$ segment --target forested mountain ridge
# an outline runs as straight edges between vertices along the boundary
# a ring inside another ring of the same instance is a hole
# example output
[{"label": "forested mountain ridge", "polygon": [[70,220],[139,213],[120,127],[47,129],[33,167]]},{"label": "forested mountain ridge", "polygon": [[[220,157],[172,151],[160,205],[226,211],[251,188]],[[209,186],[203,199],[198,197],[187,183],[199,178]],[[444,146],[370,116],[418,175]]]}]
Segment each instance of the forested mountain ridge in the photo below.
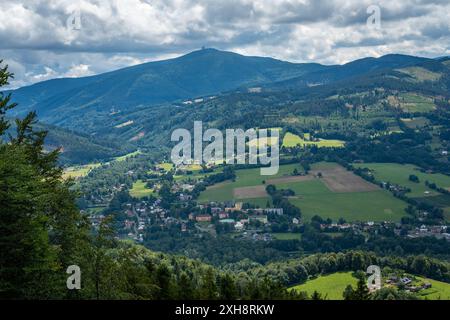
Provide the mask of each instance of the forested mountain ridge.
[{"label": "forested mountain ridge", "polygon": [[243,56],[235,53],[209,49],[202,49],[174,59],[146,63],[94,76],[71,79],[55,79],[14,90],[14,96],[19,105],[15,112],[22,113],[32,110],[36,110],[42,121],[70,128],[76,127],[74,123],[76,117],[105,117],[109,115],[126,114],[145,107],[222,93],[235,90],[259,86],[280,90],[328,84],[341,80],[364,75],[376,71],[406,67],[434,60],[402,55],[388,55],[378,58],[366,58],[335,66],[326,66],[314,63],[291,63],[268,58]]},{"label": "forested mountain ridge", "polygon": [[[251,57],[210,49],[204,49],[174,59],[143,64],[92,77],[72,79],[55,79],[12,91],[14,100],[19,102],[17,116],[35,108],[42,121],[71,131],[76,135],[62,134],[63,130],[51,130],[48,140],[48,147],[63,146],[64,150],[60,159],[70,163],[84,163],[94,160],[105,160],[134,148],[170,147],[170,131],[178,127],[191,128],[193,120],[200,120],[224,128],[231,126],[246,127],[284,125],[287,120],[284,115],[291,113],[299,115],[329,116],[334,113],[349,113],[345,103],[356,103],[355,96],[377,91],[367,102],[360,101],[361,105],[368,102],[390,105],[393,114],[403,111],[394,107],[388,97],[406,93],[420,94],[432,99],[446,96],[450,87],[450,67],[448,58],[431,59],[393,54],[377,58],[364,58],[339,66],[325,66],[317,64],[294,64],[269,58]],[[87,150],[98,150],[79,157],[75,152],[83,148]],[[119,144],[125,147],[114,150],[109,149]],[[83,132],[84,138],[76,137],[77,132]],[[165,96],[161,99],[155,97],[163,92]],[[190,97],[203,97],[196,101]]]},{"label": "forested mountain ridge", "polygon": [[108,112],[112,109],[124,111],[129,111],[140,105],[150,105],[214,94],[243,87],[255,86],[299,76],[308,72],[328,68],[318,64],[298,64],[280,61],[271,58],[249,57],[230,52],[219,51],[214,49],[204,49],[173,59],[146,63],[94,76],[75,79],[56,79],[21,88],[14,91],[15,97],[20,106],[16,112],[22,112],[33,109],[37,110],[39,116],[46,122],[57,123],[62,121],[59,117],[63,114],[85,113],[94,110],[101,113]]}]

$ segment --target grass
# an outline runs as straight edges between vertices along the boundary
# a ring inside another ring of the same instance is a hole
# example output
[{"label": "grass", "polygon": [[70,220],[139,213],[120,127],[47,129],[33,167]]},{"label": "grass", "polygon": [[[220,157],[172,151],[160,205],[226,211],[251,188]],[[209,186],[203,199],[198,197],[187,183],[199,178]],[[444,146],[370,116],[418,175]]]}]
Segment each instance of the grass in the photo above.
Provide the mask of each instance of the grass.
[{"label": "grass", "polygon": [[74,179],[78,179],[87,175],[92,170],[102,165],[99,163],[91,163],[91,164],[76,166],[70,167],[64,170],[63,177],[63,179],[74,178]]},{"label": "grass", "polygon": [[162,169],[168,172],[169,171],[175,166],[171,163],[165,162],[166,163],[161,163],[157,165],[157,167]]},{"label": "grass", "polygon": [[128,158],[141,154],[141,151],[139,150],[137,150],[135,151],[122,156],[116,157],[114,160],[118,162],[126,161]]},{"label": "grass", "polygon": [[408,128],[412,129],[416,129],[421,128],[429,124],[429,120],[427,118],[423,117],[416,117],[414,118],[401,118],[401,120]]},{"label": "grass", "polygon": [[255,146],[261,148],[265,146],[266,147],[268,147],[277,144],[278,140],[277,138],[267,137],[265,138],[260,138],[254,139],[248,142],[248,145],[251,146]]},{"label": "grass", "polygon": [[442,75],[441,73],[437,73],[433,72],[421,67],[409,67],[407,68],[399,69],[400,72],[405,73],[413,77],[417,82],[432,81],[436,81],[440,79]]},{"label": "grass", "polygon": [[[387,191],[381,190],[366,192],[336,193],[330,191],[319,178],[307,181],[283,183],[276,183],[277,188],[291,189],[295,191],[296,196],[288,200],[301,209],[303,217],[308,220],[315,215],[319,215],[323,218],[330,218],[336,221],[341,217],[349,221],[399,221],[404,214],[406,203],[394,197]],[[264,208],[270,197],[259,198],[255,199],[244,199],[240,200],[234,199],[233,190],[238,187],[255,186],[261,185],[263,180],[268,178],[260,175],[259,169],[245,169],[236,171],[237,178],[234,182],[230,181],[223,182],[215,185],[202,192],[198,200],[202,203],[213,201],[221,202],[234,200],[242,202],[254,203]],[[280,172],[275,176],[271,176],[269,179],[290,175],[296,167],[298,171],[302,171],[299,165],[292,164],[280,166]],[[312,165],[313,169],[318,170],[336,166],[336,164],[330,163],[319,163]]]},{"label": "grass", "polygon": [[343,300],[343,293],[345,289],[348,285],[352,285],[355,289],[357,282],[357,278],[353,277],[351,272],[340,272],[327,275],[320,276],[315,279],[307,281],[306,283],[292,287],[291,290],[296,290],[299,292],[307,292],[309,296],[315,291],[320,292],[324,298],[331,300]]},{"label": "grass", "polygon": [[310,141],[310,135],[306,133],[304,134],[304,138],[301,137],[297,135],[287,132],[284,137],[282,146],[287,147],[294,147],[298,145],[303,146],[311,145],[315,145],[319,147],[343,147],[345,142],[340,140],[334,140],[320,139],[317,141]]},{"label": "grass", "polygon": [[272,236],[277,240],[300,240],[301,238],[301,234],[299,233],[272,233]]},{"label": "grass", "polygon": [[433,286],[430,288],[425,290],[419,291],[419,296],[425,299],[432,300],[450,300],[450,284],[448,283],[443,282],[435,280],[424,278],[416,277],[416,280],[418,280],[422,282],[427,282],[431,284]]},{"label": "grass", "polygon": [[[260,168],[236,170],[236,177],[235,181],[227,181],[215,185],[202,192],[199,198],[199,202],[218,201],[230,201],[234,200],[233,193],[234,188],[261,185],[263,181],[279,177],[291,175],[294,169],[296,169],[300,172],[303,170],[300,165],[294,164],[287,165],[281,165],[277,174],[272,176],[264,176],[260,175]],[[263,199],[264,199],[264,207],[269,197],[264,198],[258,198],[258,203],[262,203]],[[249,202],[250,199],[245,199],[245,202]]]},{"label": "grass", "polygon": [[[418,167],[408,164],[384,163],[365,163],[363,164],[354,164],[355,167],[368,168],[373,171],[375,178],[379,181],[389,182],[410,188],[411,192],[407,194],[410,197],[421,197],[425,196],[425,191],[429,192],[428,196],[434,196],[439,195],[439,193],[430,189],[425,185],[425,181],[427,180],[434,183],[438,186],[444,188],[450,188],[450,177],[442,174],[434,174],[421,172]],[[416,183],[409,180],[411,174],[416,175],[419,179],[419,183]]]},{"label": "grass", "polygon": [[394,197],[387,191],[381,190],[377,191],[365,192],[334,193],[328,190],[325,185],[321,186],[316,185],[322,181],[307,181],[295,183],[299,185],[290,188],[301,192],[296,192],[299,198],[288,200],[293,204],[300,208],[304,219],[309,221],[314,215],[318,215],[324,218],[330,218],[334,221],[343,218],[348,221],[399,221],[405,214],[406,203]]},{"label": "grass", "polygon": [[[351,284],[355,288],[357,283],[357,279],[353,277],[351,272],[340,272],[327,275],[319,276],[318,278],[310,280],[303,284],[292,287],[290,290],[296,290],[300,292],[307,292],[310,296],[315,290],[328,299],[333,300],[343,300],[342,294],[347,285]],[[420,291],[416,294],[423,299],[434,300],[450,300],[450,284],[443,282],[416,276],[414,281],[418,284],[426,282],[430,283],[433,287]]]},{"label": "grass", "polygon": [[433,111],[436,107],[434,104],[432,99],[418,94],[412,93],[403,93],[399,94],[398,101],[399,99],[401,109],[406,112],[422,112],[424,113]]},{"label": "grass", "polygon": [[140,198],[152,195],[154,190],[146,188],[146,183],[141,180],[139,180],[135,182],[134,181],[132,189],[130,190],[130,194],[131,196],[136,198]]}]

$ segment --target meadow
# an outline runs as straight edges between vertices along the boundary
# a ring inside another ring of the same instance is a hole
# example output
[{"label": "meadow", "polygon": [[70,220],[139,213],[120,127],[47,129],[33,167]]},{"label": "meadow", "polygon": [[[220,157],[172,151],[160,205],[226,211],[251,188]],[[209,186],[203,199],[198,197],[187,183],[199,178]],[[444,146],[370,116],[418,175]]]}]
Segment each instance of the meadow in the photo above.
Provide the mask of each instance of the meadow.
[{"label": "meadow", "polygon": [[448,283],[443,282],[425,278],[417,277],[416,276],[416,280],[418,280],[422,282],[427,282],[431,284],[432,286],[431,288],[423,290],[419,292],[419,296],[423,298],[423,299],[434,300],[450,300],[450,284]]},{"label": "meadow", "polygon": [[[73,166],[64,169],[63,178],[64,179],[72,178],[77,179],[84,177],[88,175],[90,171],[101,166],[103,164],[101,163],[88,163],[90,164]],[[111,161],[123,162],[121,161],[125,161],[129,158],[142,153],[138,150],[115,158]]]},{"label": "meadow", "polygon": [[399,94],[398,101],[400,102],[400,106],[403,111],[412,113],[417,112],[430,112],[436,109],[436,107],[433,102],[433,99],[418,94],[412,93],[403,93]]},{"label": "meadow", "polygon": [[291,233],[287,232],[285,233],[272,233],[273,238],[277,240],[300,240],[301,238],[301,234],[299,233]]},{"label": "meadow", "polygon": [[77,179],[81,178],[87,175],[91,170],[101,166],[101,163],[91,163],[91,164],[76,166],[70,167],[64,170],[63,176],[64,180],[70,178]]},{"label": "meadow", "polygon": [[132,152],[122,156],[117,157],[113,160],[119,162],[126,161],[128,158],[133,157],[142,153],[140,150],[139,150]]},{"label": "meadow", "polygon": [[340,272],[327,275],[323,275],[311,280],[309,280],[305,283],[292,287],[291,290],[295,290],[299,292],[307,292],[309,296],[316,291],[320,293],[325,299],[330,300],[343,300],[343,293],[345,289],[348,285],[352,285],[355,289],[357,283],[357,279],[352,276],[352,272]]},{"label": "meadow", "polygon": [[[298,164],[290,164],[288,165],[281,165],[277,174],[272,176],[264,176],[260,175],[260,168],[236,170],[236,177],[235,181],[226,181],[209,187],[203,192],[201,194],[198,200],[202,203],[212,201],[230,201],[235,200],[234,193],[235,188],[255,186],[259,186],[263,185],[263,181],[270,179],[279,178],[285,176],[290,176],[296,168],[301,173],[304,169]],[[259,198],[253,198],[245,199],[245,202],[259,205],[264,207],[270,198],[266,196]]]},{"label": "meadow", "polygon": [[[381,189],[376,186],[364,181],[350,172],[347,172],[339,178],[348,179],[343,181],[334,181],[336,186],[351,188],[349,189],[343,188],[344,192],[337,192],[326,185],[327,172],[333,172],[337,169],[344,169],[333,163],[319,163],[312,166],[312,172],[323,172],[323,178],[317,178],[312,174],[305,176],[292,176],[292,172],[296,168],[300,173],[303,169],[298,165],[293,164],[280,166],[280,171],[276,176],[266,177],[260,176],[259,169],[236,170],[236,181],[227,181],[208,187],[206,191],[202,192],[199,198],[199,202],[217,201],[222,202],[232,200],[251,203],[265,208],[270,196],[255,198],[243,198],[236,195],[235,190],[243,190],[242,187],[250,187],[261,188],[263,180],[268,184],[274,184],[279,189],[291,189],[295,192],[295,196],[290,197],[289,201],[301,209],[303,218],[308,220],[315,215],[319,215],[323,218],[330,218],[336,221],[341,217],[349,221],[399,221],[404,214],[406,203],[392,196],[390,192]],[[334,179],[335,175],[330,177]]]},{"label": "meadow", "polygon": [[306,146],[315,145],[318,147],[343,147],[345,143],[345,142],[340,140],[336,140],[318,139],[318,141],[311,141],[310,135],[309,133],[305,133],[303,138],[298,135],[293,134],[289,132],[287,132],[284,137],[282,146],[285,147],[294,147],[298,145],[302,146]]},{"label": "meadow", "polygon": [[[429,188],[425,185],[425,180],[434,183],[438,186],[444,188],[450,188],[450,177],[442,174],[434,174],[422,172],[416,166],[408,164],[384,163],[365,163],[363,164],[354,164],[355,167],[363,168],[367,168],[371,170],[375,178],[379,181],[394,183],[411,189],[411,192],[406,195],[413,197],[435,196],[440,194],[439,193]],[[416,183],[409,180],[409,175],[416,175],[419,179],[419,183]]]},{"label": "meadow", "polygon": [[154,190],[146,188],[146,183],[141,180],[139,180],[135,182],[134,181],[132,189],[130,190],[130,194],[131,196],[136,198],[140,198],[152,195]]},{"label": "meadow", "polygon": [[[310,295],[315,291],[320,293],[329,300],[343,300],[342,294],[346,287],[350,284],[355,288],[357,282],[356,278],[352,276],[352,272],[340,272],[321,276],[314,279],[309,280],[303,284],[298,285],[290,288],[290,290],[296,290],[299,292],[306,292]],[[428,289],[422,290],[417,293],[420,298],[431,300],[450,300],[450,284],[443,282],[416,276],[414,280],[418,283],[428,282],[433,286]]]}]

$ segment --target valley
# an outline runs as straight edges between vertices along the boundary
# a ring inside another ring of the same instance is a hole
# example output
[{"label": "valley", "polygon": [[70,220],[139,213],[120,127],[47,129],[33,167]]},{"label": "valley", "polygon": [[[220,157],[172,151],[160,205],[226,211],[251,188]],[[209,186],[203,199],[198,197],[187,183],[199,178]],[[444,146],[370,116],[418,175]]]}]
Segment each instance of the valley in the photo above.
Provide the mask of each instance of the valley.
[{"label": "valley", "polygon": [[[157,270],[161,286],[167,274],[178,291],[143,290],[135,296],[165,298],[186,297],[178,286],[191,287],[191,296],[227,298],[228,287],[208,290],[195,287],[200,283],[220,283],[225,280],[232,286],[241,286],[244,298],[342,299],[348,285],[357,286],[359,279],[366,279],[365,269],[372,264],[381,265],[386,280],[394,274],[400,278],[409,277],[414,285],[385,284],[371,296],[375,299],[449,299],[450,267],[450,159],[448,153],[450,146],[450,73],[449,58],[434,59],[397,55],[361,59],[341,65],[290,63],[269,58],[251,57],[213,49],[203,49],[174,59],[152,62],[89,77],[45,81],[9,92],[19,104],[11,117],[21,117],[31,110],[36,110],[40,129],[48,131],[44,155],[53,155],[50,151],[60,149],[57,165],[64,171],[60,178],[46,177],[49,181],[66,186],[76,203],[72,208],[83,218],[90,234],[104,237],[95,240],[99,257],[108,257],[117,268],[127,268],[127,262],[142,271],[142,281]],[[176,165],[171,160],[171,133],[176,129],[192,130],[195,121],[202,121],[205,130],[216,129],[222,133],[231,128],[277,130],[279,141],[256,139],[245,143],[246,158],[250,147],[276,143],[280,146],[280,166],[276,175],[262,176],[260,164],[225,164],[220,160],[203,163],[192,162]],[[193,274],[178,273],[178,264],[195,267]],[[272,282],[278,286],[272,295],[262,286]],[[236,289],[230,297],[240,297]]]}]

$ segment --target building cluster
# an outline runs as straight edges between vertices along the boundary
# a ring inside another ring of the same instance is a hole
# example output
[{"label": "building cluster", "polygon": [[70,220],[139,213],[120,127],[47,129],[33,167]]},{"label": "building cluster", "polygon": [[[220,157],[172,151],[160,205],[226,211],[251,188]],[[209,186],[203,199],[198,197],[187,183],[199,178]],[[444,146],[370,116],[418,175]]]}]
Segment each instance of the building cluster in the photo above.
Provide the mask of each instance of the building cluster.
[{"label": "building cluster", "polygon": [[450,233],[447,232],[447,226],[443,225],[437,225],[431,226],[421,225],[421,226],[409,231],[407,235],[408,239],[409,238],[434,237],[438,239],[445,239],[449,241],[450,241]]},{"label": "building cluster", "polygon": [[[255,222],[265,225],[269,224],[268,215],[270,214],[283,215],[283,208],[267,208],[263,209],[259,208],[243,208],[241,203],[237,202],[232,205],[226,204],[220,205],[216,203],[211,203],[208,205],[197,205],[201,213],[190,213],[188,219],[200,223],[215,223],[231,225],[235,231],[242,231],[246,230],[248,225]],[[300,219],[295,219],[298,224]]]},{"label": "building cluster", "polygon": [[392,286],[406,290],[408,292],[416,293],[422,290],[428,289],[432,287],[432,284],[428,282],[418,282],[411,278],[406,276],[402,277],[400,277],[393,275],[395,276],[390,276],[385,282],[387,285]]}]

